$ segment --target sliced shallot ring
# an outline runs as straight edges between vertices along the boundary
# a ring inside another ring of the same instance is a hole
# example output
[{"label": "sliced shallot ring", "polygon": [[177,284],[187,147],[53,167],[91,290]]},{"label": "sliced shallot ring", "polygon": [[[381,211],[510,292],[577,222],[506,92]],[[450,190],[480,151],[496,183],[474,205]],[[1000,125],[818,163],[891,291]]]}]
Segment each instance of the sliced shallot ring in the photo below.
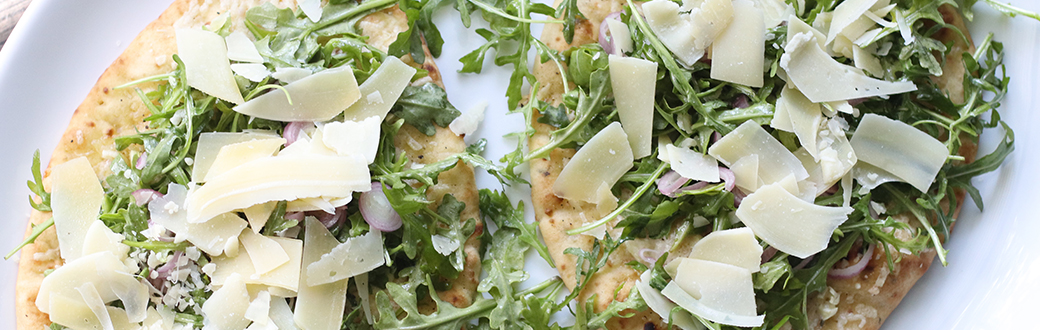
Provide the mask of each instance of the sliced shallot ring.
[{"label": "sliced shallot ring", "polygon": [[861,256],[859,262],[844,268],[834,268],[828,272],[828,278],[845,279],[854,277],[860,274],[866,267],[873,256],[875,248],[875,244],[870,244],[865,252]]},{"label": "sliced shallot ring", "polygon": [[383,185],[379,182],[373,182],[370,191],[362,193],[359,199],[359,208],[365,221],[374,229],[384,232],[391,232],[397,230],[402,226],[403,222],[400,216],[390,203],[383,191]]}]

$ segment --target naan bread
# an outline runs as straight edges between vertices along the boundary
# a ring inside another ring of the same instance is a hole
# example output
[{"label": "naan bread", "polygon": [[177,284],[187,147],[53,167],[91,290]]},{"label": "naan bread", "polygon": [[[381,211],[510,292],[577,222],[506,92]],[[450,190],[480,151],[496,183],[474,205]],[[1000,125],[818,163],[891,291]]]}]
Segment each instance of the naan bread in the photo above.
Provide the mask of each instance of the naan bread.
[{"label": "naan bread", "polygon": [[[820,329],[877,329],[927,269],[936,255],[934,249],[915,255],[905,255],[894,269],[889,269],[882,249],[876,249],[873,258],[860,276],[845,280],[829,280],[828,284],[840,297],[837,314],[825,321],[821,320],[819,306],[825,302],[822,295],[816,295],[810,299],[808,307],[811,326]],[[548,158],[532,160],[530,164],[533,202],[539,227],[559,271],[567,286],[571,288],[575,286],[574,256],[563,253],[569,247],[591,250],[594,238],[584,235],[568,235],[566,231],[584,225],[587,219],[597,219],[606,215],[596,211],[595,205],[561,199],[554,194],[552,187],[567,159],[574,155],[575,149],[555,149]],[[624,243],[630,247],[618,249],[580,295],[579,302],[596,294],[596,309],[602,311],[614,298],[615,290],[619,287],[616,298],[623,301],[640,275],[625,264],[638,258],[633,252],[656,246],[670,247],[674,240],[661,240],[640,240]],[[577,0],[578,9],[589,19],[576,26],[572,44],[565,43],[561,24],[548,24],[543,31],[542,41],[555,50],[563,51],[571,47],[597,41],[600,22],[610,13],[622,10],[627,3],[623,0]],[[963,52],[974,52],[974,47],[964,41],[954,30],[943,30],[940,39],[954,44],[944,67],[945,76],[935,78],[940,87],[949,93],[955,102],[961,102],[964,69],[960,57]],[[563,87],[560,78],[560,73],[553,62],[535,64],[534,74],[542,86],[536,98],[554,104],[562,102]],[[663,329],[666,325],[656,313],[647,309],[629,318],[616,318],[609,324],[611,329]],[[537,133],[529,139],[532,150],[547,144],[554,127],[540,123],[536,119],[532,121]],[[946,5],[941,8],[945,20],[967,34],[963,20],[955,8]],[[670,257],[685,256],[698,237],[687,238]],[[969,162],[975,155],[974,145],[968,143],[960,152]],[[961,206],[964,196],[962,192],[956,196]]]},{"label": "naan bread", "polygon": [[[212,1],[208,0],[176,0],[159,18],[147,26],[101,76],[84,101],[75,111],[59,145],[55,149],[44,175],[44,185],[50,190],[50,169],[54,166],[82,156],[86,156],[101,179],[109,175],[112,158],[116,156],[113,138],[134,133],[146,127],[143,118],[151,114],[132,89],[117,90],[112,87],[142,78],[173,71],[171,55],[177,50],[173,28],[202,26],[226,12],[234,29],[242,29],[246,10],[268,1],[258,0]],[[460,218],[477,220],[476,232],[463,245],[466,256],[465,267],[449,290],[439,293],[440,298],[458,307],[469,306],[475,294],[480,272],[479,241],[483,228],[478,211],[478,196],[472,168],[463,162],[453,169],[439,174],[439,184],[429,190],[428,197],[437,205],[444,194],[449,192],[467,205]],[[22,248],[16,292],[17,329],[38,330],[50,324],[48,315],[39,311],[34,303],[45,272],[62,264],[58,249],[58,242],[54,229],[48,229],[32,244]],[[466,146],[462,138],[446,128],[437,127],[437,134],[429,137],[406,124],[395,140],[395,145],[408,152],[414,163],[432,163],[464,150]],[[398,33],[408,28],[406,16],[396,6],[369,15],[357,23],[364,35],[370,37],[369,43],[384,50],[395,40]],[[431,81],[442,86],[439,72],[430,55],[420,67],[430,72]],[[30,219],[30,224],[41,224],[51,215],[33,210]],[[296,6],[293,0],[270,0],[279,7]],[[147,90],[155,87],[153,83],[139,86]],[[412,65],[419,66],[406,57],[402,60]],[[31,232],[31,225],[27,228],[26,235]]]}]

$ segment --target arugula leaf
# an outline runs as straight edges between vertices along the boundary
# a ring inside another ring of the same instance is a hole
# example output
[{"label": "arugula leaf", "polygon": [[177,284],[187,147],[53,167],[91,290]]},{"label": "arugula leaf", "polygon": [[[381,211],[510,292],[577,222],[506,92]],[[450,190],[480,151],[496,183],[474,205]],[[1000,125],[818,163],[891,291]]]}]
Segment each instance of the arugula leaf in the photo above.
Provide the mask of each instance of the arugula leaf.
[{"label": "arugula leaf", "polygon": [[538,253],[550,266],[555,268],[555,264],[548,251],[547,246],[538,239],[537,223],[527,223],[524,219],[524,206],[523,201],[518,201],[516,208],[512,206],[504,192],[485,189],[479,190],[480,210],[485,219],[491,220],[502,232],[507,233],[511,230],[515,230],[519,240],[527,244],[527,246],[534,248]]},{"label": "arugula leaf", "polygon": [[447,95],[443,88],[433,83],[428,83],[421,86],[407,86],[398,100],[392,108],[391,113],[405,120],[405,122],[413,126],[430,137],[437,133],[434,124],[441,127],[446,127],[462,113],[447,101]]},{"label": "arugula leaf", "polygon": [[591,82],[591,87],[589,92],[579,91],[577,106],[574,112],[574,118],[566,127],[553,131],[551,135],[551,140],[543,146],[531,151],[524,157],[523,162],[527,162],[533,159],[545,157],[551,151],[578,138],[577,133],[586,128],[588,123],[607,108],[604,101],[611,92],[611,85],[609,77],[609,71],[601,69],[592,73]]},{"label": "arugula leaf", "polygon": [[392,5],[398,0],[370,0],[357,3],[348,1],[340,4],[330,4],[324,7],[322,18],[317,22],[312,22],[308,19],[298,19],[303,15],[302,11],[294,13],[290,8],[280,9],[269,3],[251,8],[246,12],[245,25],[257,39],[268,40],[266,47],[257,47],[266,61],[278,67],[300,67],[307,66],[313,56],[319,52],[321,45],[319,38],[339,35],[347,33],[357,35],[356,22],[369,13]]},{"label": "arugula leaf", "polygon": [[50,203],[51,195],[44,189],[41,172],[40,156],[38,148],[34,153],[31,168],[33,179],[26,182],[31,192],[39,198],[40,202],[38,203],[30,196],[29,201],[31,206],[35,209],[41,212],[47,212],[51,211]]},{"label": "arugula leaf", "polygon": [[577,0],[562,0],[556,10],[554,16],[559,17],[564,21],[563,26],[563,30],[565,41],[568,43],[572,43],[576,27],[581,23],[587,20],[583,13],[582,14],[577,5]]},{"label": "arugula leaf", "polygon": [[440,56],[444,42],[438,28],[432,23],[432,17],[434,13],[444,0],[398,0],[399,8],[408,16],[409,29],[400,33],[397,38],[389,47],[389,54],[400,57],[409,54],[416,63],[424,63],[425,55],[422,45],[424,39],[427,44],[427,48],[434,57]]},{"label": "arugula leaf", "polygon": [[299,221],[294,219],[285,219],[287,205],[287,201],[278,201],[274,210],[269,216],[268,219],[263,228],[263,234],[269,236],[275,236],[276,233],[284,231],[295,226],[299,225]]}]

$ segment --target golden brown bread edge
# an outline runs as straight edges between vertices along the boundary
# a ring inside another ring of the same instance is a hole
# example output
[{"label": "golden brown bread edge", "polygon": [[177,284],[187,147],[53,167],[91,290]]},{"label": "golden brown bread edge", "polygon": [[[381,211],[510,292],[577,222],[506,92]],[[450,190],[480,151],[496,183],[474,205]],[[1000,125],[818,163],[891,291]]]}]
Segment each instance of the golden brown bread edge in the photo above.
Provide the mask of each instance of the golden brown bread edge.
[{"label": "golden brown bread edge", "polygon": [[[894,269],[889,269],[882,249],[875,249],[875,254],[862,274],[854,278],[842,280],[832,279],[827,282],[840,296],[837,315],[823,321],[818,308],[823,302],[823,295],[815,295],[808,301],[809,323],[813,329],[878,329],[918,279],[925,273],[935,256],[934,248],[917,255],[904,255]],[[566,231],[584,224],[583,212],[590,219],[599,218],[594,205],[562,199],[553,194],[552,186],[568,158],[575,153],[575,149],[556,149],[546,158],[532,160],[530,164],[533,203],[539,227],[559,272],[569,288],[575,286],[574,256],[563,253],[565,249],[572,247],[590,250],[594,239],[583,235],[568,235]],[[577,0],[578,9],[588,18],[576,26],[573,42],[564,41],[561,24],[547,24],[542,35],[542,41],[552,48],[560,51],[587,43],[597,42],[599,24],[607,14],[624,9],[625,0]],[[601,310],[609,304],[619,286],[617,300],[624,300],[640,275],[625,264],[636,258],[624,249],[619,249],[580,295],[580,302],[596,294],[596,309]],[[948,29],[941,31],[939,38],[953,45],[944,65],[944,75],[933,80],[950,95],[954,102],[963,102],[962,78],[965,71],[960,57],[962,53],[975,51],[962,18],[954,6],[944,5],[940,9],[946,22],[963,30],[969,41],[965,42],[957,32]],[[534,75],[542,86],[535,98],[558,105],[562,100],[563,88],[559,71],[553,62],[535,64]],[[663,329],[666,325],[657,314],[647,309],[627,319],[615,318],[607,326],[612,329]],[[537,132],[529,139],[532,150],[548,143],[554,127],[534,121],[532,123]],[[975,155],[974,145],[968,143],[960,152],[969,162]],[[687,239],[671,257],[687,254],[693,239]],[[961,192],[956,195],[959,206],[965,195]]]},{"label": "golden brown bread edge", "polygon": [[[202,0],[177,0],[138,35],[102,75],[72,115],[70,122],[52,156],[44,173],[44,185],[49,191],[51,167],[82,156],[88,159],[101,180],[110,173],[111,158],[104,151],[114,150],[113,138],[134,133],[147,126],[143,119],[151,113],[132,89],[113,89],[119,85],[142,78],[173,71],[171,56],[176,52],[174,27],[203,25],[222,13],[230,13],[234,26],[240,26],[246,9],[268,1],[256,0],[218,1]],[[464,271],[453,282],[451,288],[439,293],[440,298],[458,307],[468,306],[475,295],[480,272],[479,238],[484,228],[478,213],[478,198],[472,167],[462,162],[458,166],[439,175],[439,183],[429,190],[428,197],[436,206],[444,194],[449,192],[466,204],[461,219],[477,219],[477,230],[463,245],[466,256]],[[21,250],[15,298],[17,328],[23,330],[38,330],[50,324],[48,315],[36,309],[35,300],[45,272],[62,264],[54,229],[49,229]],[[465,149],[464,139],[445,128],[438,127],[436,135],[428,137],[407,124],[395,139],[395,145],[406,151],[413,162],[422,163],[435,162]],[[385,51],[399,32],[408,29],[406,16],[396,6],[368,15],[358,23],[363,35],[370,37],[369,43]],[[404,58],[405,62],[429,71],[432,82],[442,85],[439,72],[430,55],[421,65]],[[26,231],[27,238],[32,227],[48,220],[51,214],[33,210]],[[156,87],[153,83],[137,86],[146,90]],[[295,4],[293,0],[280,0],[282,6]]]}]

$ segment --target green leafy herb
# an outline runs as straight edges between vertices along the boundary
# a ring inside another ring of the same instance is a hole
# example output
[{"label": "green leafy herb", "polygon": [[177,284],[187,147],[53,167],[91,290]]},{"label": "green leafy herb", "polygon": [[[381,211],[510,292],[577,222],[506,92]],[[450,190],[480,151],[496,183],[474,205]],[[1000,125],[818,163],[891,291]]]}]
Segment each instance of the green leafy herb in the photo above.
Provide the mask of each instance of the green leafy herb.
[{"label": "green leafy herb", "polygon": [[447,101],[447,95],[443,88],[433,83],[429,83],[419,86],[407,86],[390,112],[405,120],[405,122],[415,127],[421,132],[432,137],[436,132],[436,126],[446,127],[462,113]]}]

